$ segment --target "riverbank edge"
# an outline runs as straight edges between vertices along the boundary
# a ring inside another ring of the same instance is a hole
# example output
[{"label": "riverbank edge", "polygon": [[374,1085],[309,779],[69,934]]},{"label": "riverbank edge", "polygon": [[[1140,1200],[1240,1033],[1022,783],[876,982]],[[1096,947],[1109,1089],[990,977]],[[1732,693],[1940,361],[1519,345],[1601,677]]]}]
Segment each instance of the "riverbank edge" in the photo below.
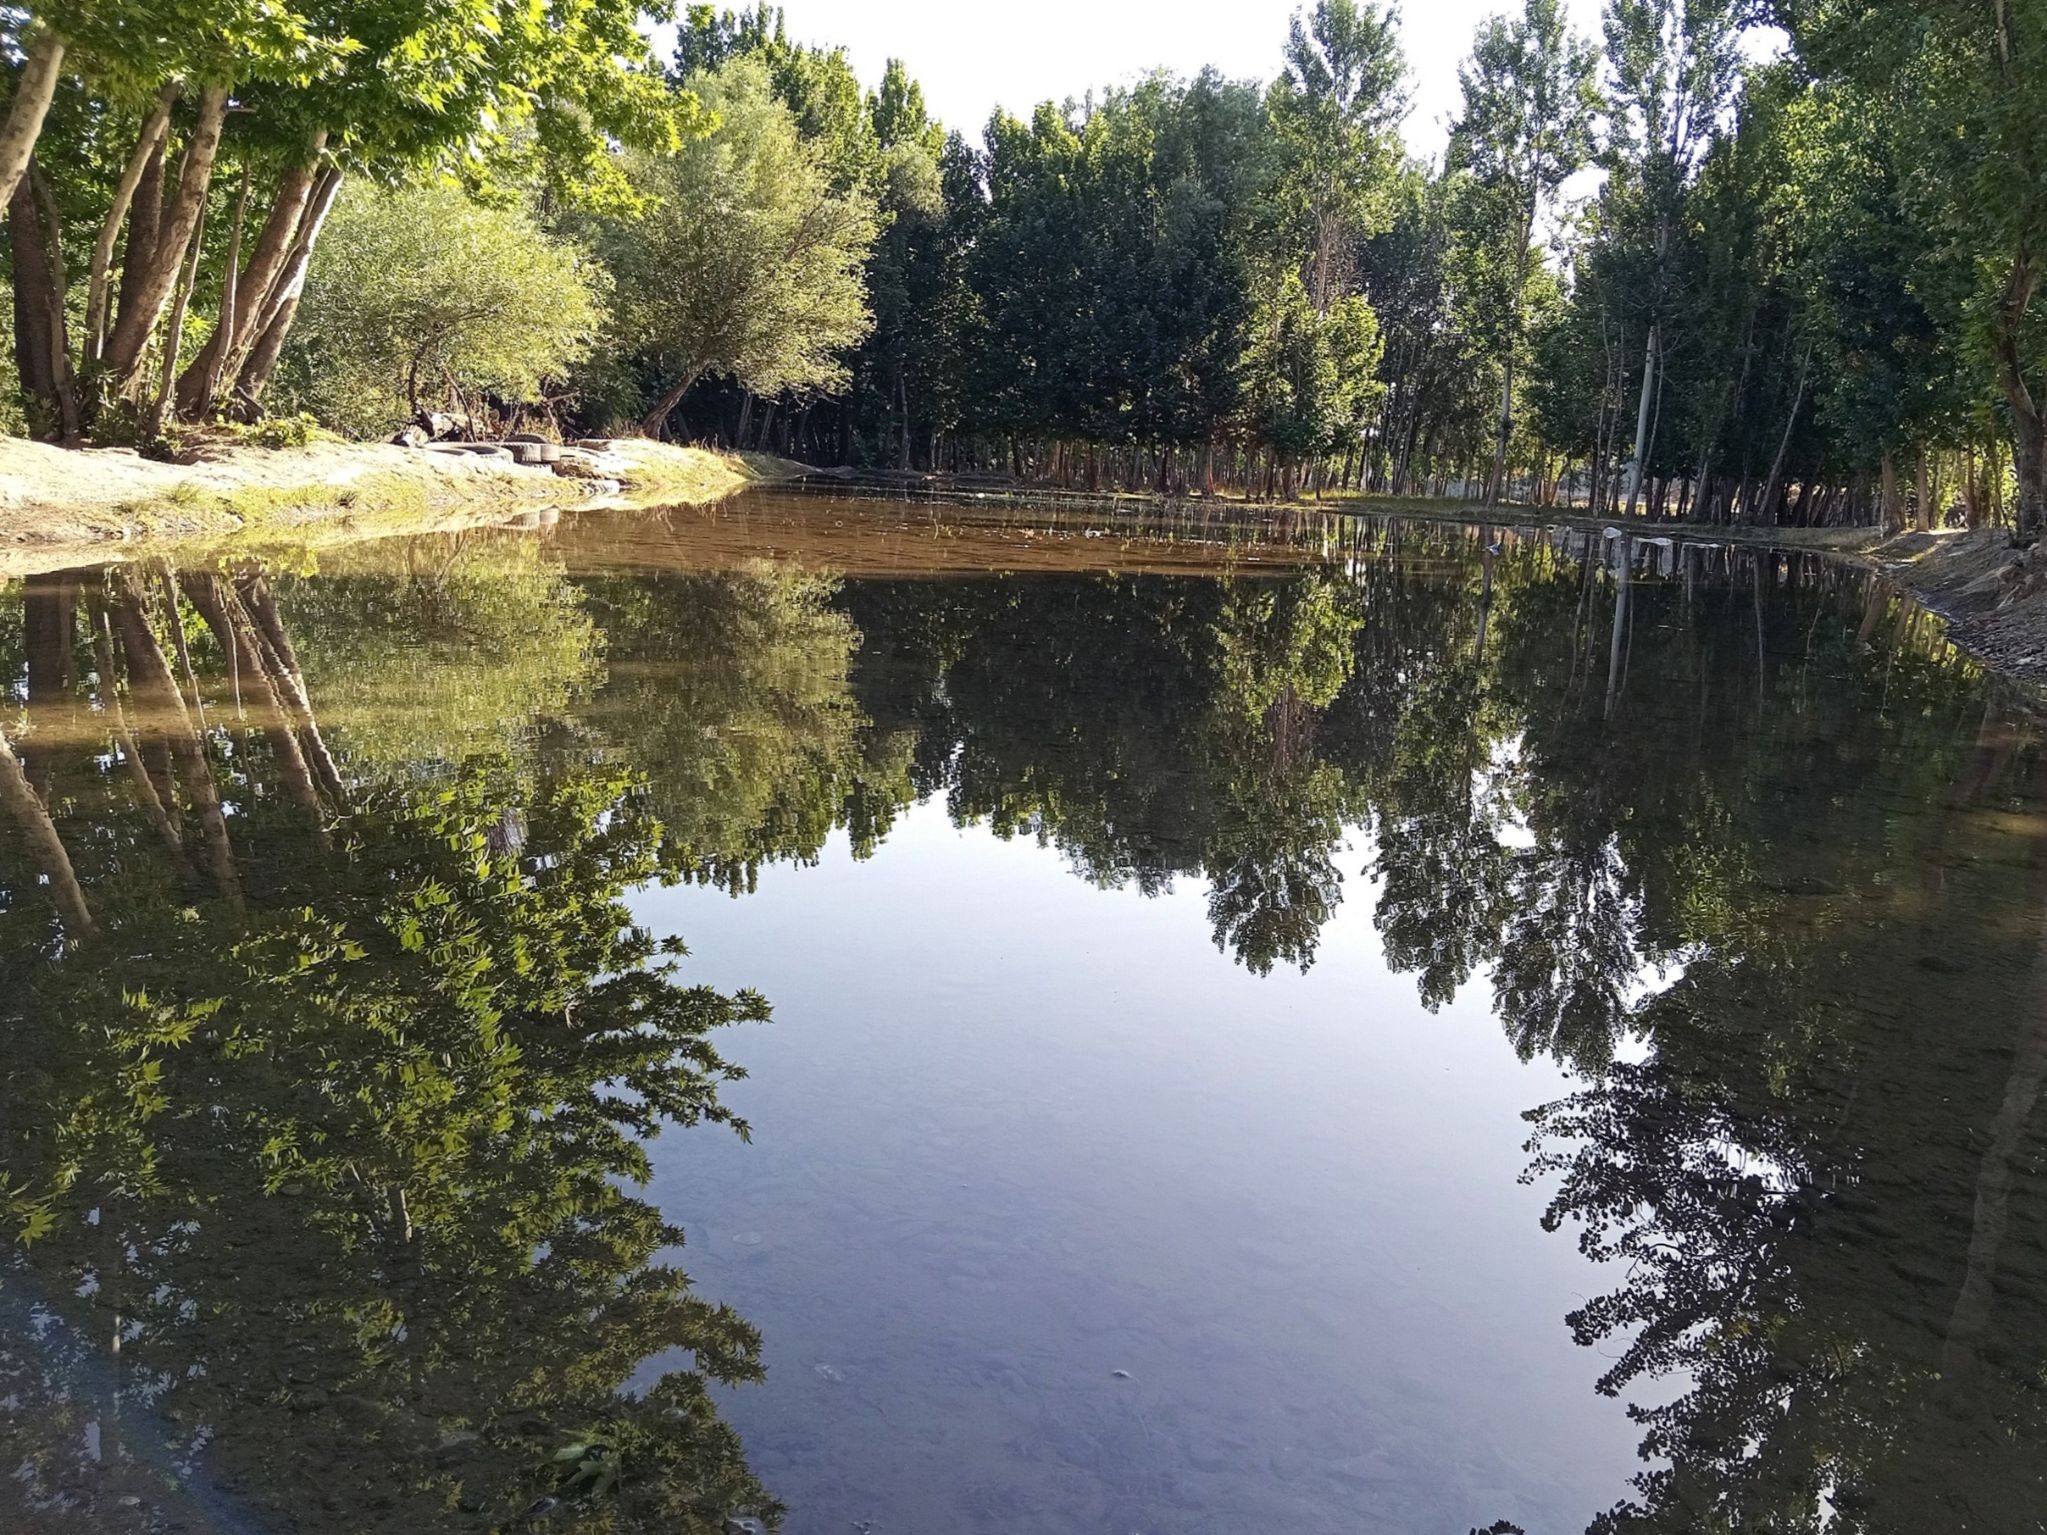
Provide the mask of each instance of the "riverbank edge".
[{"label": "riverbank edge", "polygon": [[1502,527],[1624,528],[1633,536],[1816,551],[1878,573],[1947,623],[1950,640],[1991,671],[2047,696],[2047,576],[2000,530],[1887,533],[1872,528],[1766,528],[1628,521],[1564,509],[1510,504],[1487,510],[1472,502],[1352,495],[1281,502],[1176,500],[1149,494],[1087,492],[1009,484],[962,485],[821,471],[765,455],[718,452],[635,439],[617,439],[607,455],[624,462],[615,482],[583,482],[501,459],[373,444],[323,443],[297,448],[238,447],[193,465],[158,464],[121,450],[68,450],[18,439],[0,439],[0,579],[79,565],[194,549],[314,548],[364,539],[483,526],[580,508],[709,504],[756,484],[801,483],[813,489],[975,506],[1030,504],[1111,515],[1222,507],[1252,515],[1314,513]]},{"label": "riverbank edge", "polygon": [[1502,506],[1489,513],[1462,502],[1412,502],[1350,497],[1318,504],[1356,514],[1499,527],[1568,527],[1593,532],[1616,526],[1634,537],[1811,551],[1879,575],[1913,602],[1944,621],[1948,640],[1991,673],[2024,689],[2035,703],[2047,704],[2047,574],[2040,556],[2015,544],[2009,529],[1888,532],[1877,528],[1732,527],[1712,524],[1635,521],[1526,506]]},{"label": "riverbank edge", "polygon": [[1560,526],[1595,532],[1616,526],[1635,538],[1666,537],[1688,542],[1730,544],[1813,552],[1877,574],[1918,606],[1942,619],[1949,642],[1992,674],[2023,689],[2035,704],[2047,704],[2047,574],[2038,555],[2014,544],[2010,531],[1999,529],[1888,532],[1877,528],[1760,528],[1691,523],[1650,523],[1525,507],[1501,507],[1488,514],[1461,503],[1395,503],[1348,497],[1343,507],[1354,513],[1501,527]]},{"label": "riverbank edge", "polygon": [[617,439],[605,453],[608,478],[579,480],[498,457],[426,451],[393,445],[329,442],[279,449],[238,446],[186,465],[155,463],[125,450],[73,450],[0,437],[0,578],[202,547],[253,549],[281,545],[304,548],[407,533],[443,531],[580,508],[707,504],[755,484],[792,481],[807,472],[802,465],[765,455],[716,452],[637,439]]},{"label": "riverbank edge", "polygon": [[984,506],[1034,504],[1080,513],[1128,514],[1221,507],[1250,516],[1271,513],[1343,515],[1460,526],[1528,529],[1560,527],[1594,533],[1621,527],[1629,536],[1812,552],[1882,576],[1915,603],[1944,620],[1949,641],[1992,673],[2023,687],[2036,703],[2047,704],[2047,556],[2028,556],[2006,530],[1895,532],[1866,527],[1760,527],[1629,519],[1561,508],[1509,503],[1488,510],[1471,501],[1348,495],[1273,502],[1251,499],[1168,498],[1150,493],[1068,490],[1003,482],[953,483],[921,476],[823,471],[807,476],[808,483],[849,493]]}]

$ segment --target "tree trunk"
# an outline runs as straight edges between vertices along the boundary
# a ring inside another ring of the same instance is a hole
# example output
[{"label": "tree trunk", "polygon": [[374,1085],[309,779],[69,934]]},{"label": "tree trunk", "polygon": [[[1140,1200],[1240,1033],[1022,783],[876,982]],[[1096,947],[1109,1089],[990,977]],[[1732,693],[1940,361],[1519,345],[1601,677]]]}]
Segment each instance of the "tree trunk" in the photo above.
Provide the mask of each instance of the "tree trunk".
[{"label": "tree trunk", "polygon": [[[75,718],[74,687],[75,618],[79,592],[75,577],[60,572],[27,576],[22,592],[23,628],[28,714],[39,730],[48,731],[54,739],[68,739]],[[30,786],[42,803],[51,804],[55,752],[34,750],[27,765]]]},{"label": "tree trunk", "polygon": [[67,40],[53,29],[39,27],[29,47],[4,121],[0,121],[0,207],[11,207],[14,192],[25,175],[60,78]]},{"label": "tree trunk", "polygon": [[896,406],[901,427],[899,469],[909,471],[913,466],[910,413],[907,401],[906,378],[900,367],[897,372]]},{"label": "tree trunk", "polygon": [[245,678],[244,691],[251,697],[258,724],[270,744],[287,796],[319,824],[323,812],[312,772],[292,727],[292,718],[253,625],[233,587],[216,574],[200,573],[187,578],[187,595],[203,617],[224,652],[232,658],[239,677]]},{"label": "tree trunk", "polygon": [[184,326],[192,292],[196,284],[199,265],[204,253],[205,208],[202,201],[199,217],[195,224],[190,242],[191,254],[178,285],[162,346],[161,379],[148,414],[146,437],[153,439],[160,436],[166,411],[171,402]]},{"label": "tree trunk", "polygon": [[234,319],[238,296],[240,256],[250,191],[250,171],[245,165],[233,217],[229,241],[223,260],[222,292],[216,328],[206,345],[213,356],[198,368],[204,379],[203,391],[196,416],[210,410],[215,399],[227,358],[233,354],[235,342]]},{"label": "tree trunk", "polygon": [[68,388],[68,350],[65,331],[63,296],[30,176],[18,177],[8,204],[13,263],[14,360],[22,392],[40,405],[41,417],[30,424],[44,438],[61,439],[78,431],[75,397]]},{"label": "tree trunk", "polygon": [[1660,355],[1660,333],[1658,325],[1652,323],[1646,340],[1643,385],[1639,401],[1633,455],[1628,466],[1625,515],[1634,515],[1645,467],[1656,376],[1659,370]]},{"label": "tree trunk", "polygon": [[691,368],[661,396],[640,422],[641,434],[656,441],[661,440],[669,417],[684,396],[702,374],[701,368]]},{"label": "tree trunk", "polygon": [[2012,263],[2004,297],[1991,327],[2000,382],[2014,419],[2013,449],[2017,494],[2016,530],[2021,537],[2033,537],[2047,529],[2047,422],[2025,381],[2020,332],[2039,280],[2030,247],[2022,243]]},{"label": "tree trunk", "polygon": [[242,896],[218,792],[201,738],[186,712],[182,696],[149,623],[145,592],[133,570],[120,572],[120,588],[110,607],[127,656],[129,675],[141,708],[145,728],[160,729],[202,828],[208,866],[226,901],[239,910]]},{"label": "tree trunk", "polygon": [[215,407],[221,382],[236,378],[251,348],[260,340],[260,326],[277,295],[278,283],[288,264],[321,174],[318,158],[328,139],[325,129],[313,134],[305,160],[288,167],[280,178],[277,192],[244,270],[235,281],[232,321],[224,323],[179,378],[177,399],[180,413],[190,418],[204,415]]},{"label": "tree trunk", "polygon": [[[22,589],[22,647],[25,663],[27,715],[38,735],[46,733],[53,744],[73,740],[78,711],[74,685],[77,675],[75,660],[75,627],[80,590],[76,577],[66,572],[28,575]],[[32,790],[45,805],[51,803],[56,750],[33,750],[25,769]]]},{"label": "tree trunk", "polygon": [[1902,526],[1902,518],[1898,502],[1898,485],[1893,452],[1886,449],[1881,457],[1880,476],[1880,520],[1885,531],[1892,531]]},{"label": "tree trunk", "polygon": [[1925,533],[1933,528],[1931,491],[1928,469],[1928,455],[1926,446],[1923,442],[1918,445],[1915,490],[1915,529]]},{"label": "tree trunk", "polygon": [[114,312],[102,317],[102,334],[96,361],[105,358],[105,331],[119,315],[134,307],[144,284],[162,223],[168,134],[160,137],[148,156],[131,203],[119,281],[112,296]]},{"label": "tree trunk", "polygon": [[48,882],[54,899],[67,925],[81,938],[90,938],[98,931],[81,886],[48,811],[34,793],[4,733],[0,731],[0,808],[4,808],[19,824],[35,864]]},{"label": "tree trunk", "polygon": [[115,242],[152,161],[161,168],[161,152],[173,106],[179,93],[179,85],[173,81],[162,88],[149,115],[144,119],[135,148],[125,167],[96,240],[89,276],[84,345],[87,362],[97,362],[103,352],[109,300],[109,278]]},{"label": "tree trunk", "polygon": [[249,341],[248,351],[236,378],[235,391],[251,415],[260,414],[260,402],[290,332],[304,287],[313,249],[343,182],[343,173],[330,167],[316,185],[288,258],[256,334]]},{"label": "tree trunk", "polygon": [[1813,348],[1809,343],[1801,367],[1793,403],[1765,487],[1758,520],[1773,521],[1777,505],[1782,495],[1782,479],[1796,422],[1804,400]]},{"label": "tree trunk", "polygon": [[184,848],[173,805],[167,806],[148,768],[129,725],[121,698],[115,663],[110,621],[103,605],[95,598],[89,616],[96,665],[99,675],[98,691],[102,708],[113,723],[116,741],[124,764],[135,787],[137,799],[173,854],[182,855]]},{"label": "tree trunk", "polygon": [[1604,713],[1609,720],[1613,717],[1619,697],[1624,670],[1632,575],[1631,539],[1625,535],[1614,541],[1617,547],[1616,568],[1617,583],[1614,626],[1610,642],[1609,674]]},{"label": "tree trunk", "polygon": [[317,725],[299,662],[274,601],[262,576],[251,576],[238,583],[238,593],[266,654],[266,664],[296,718],[300,739],[308,761],[326,793],[337,808],[347,807],[345,783]]},{"label": "tree trunk", "polygon": [[[1666,279],[1666,262],[1669,248],[1670,222],[1667,213],[1658,217],[1654,246],[1656,261],[1652,279],[1649,327],[1645,345],[1645,364],[1641,396],[1638,404],[1637,425],[1633,456],[1629,466],[1625,515],[1633,515],[1637,498],[1646,469],[1646,458],[1654,435],[1650,422],[1652,393],[1660,401],[1661,342],[1660,310]],[[1681,114],[1673,114],[1672,129],[1675,135]]]},{"label": "tree trunk", "polygon": [[136,290],[133,305],[123,307],[103,358],[119,392],[133,399],[140,381],[144,351],[183,270],[185,256],[202,215],[227,108],[228,86],[208,84],[202,92],[197,119],[181,163],[177,192],[164,216],[155,245]]},{"label": "tree trunk", "polygon": [[67,317],[68,274],[62,247],[62,214],[42,174],[38,163],[32,156],[24,180],[31,191],[43,231],[48,281],[44,296],[48,311],[47,338],[50,349],[49,364],[61,440],[71,444],[82,438],[82,422],[68,344]]}]

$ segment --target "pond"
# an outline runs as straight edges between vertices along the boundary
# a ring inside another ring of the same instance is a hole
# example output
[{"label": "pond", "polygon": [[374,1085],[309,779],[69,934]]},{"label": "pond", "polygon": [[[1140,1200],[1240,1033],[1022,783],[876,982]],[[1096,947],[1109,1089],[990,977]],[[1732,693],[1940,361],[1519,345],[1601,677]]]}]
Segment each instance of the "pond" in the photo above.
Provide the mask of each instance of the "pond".
[{"label": "pond", "polygon": [[1149,514],[755,492],[714,509],[529,517],[530,526],[57,572],[0,587],[0,1028],[0,1529],[67,1531],[1313,1532],[2012,1531],[2047,1528],[2047,789],[2036,717],[1880,582],[1812,555],[1534,529],[1294,515]]}]

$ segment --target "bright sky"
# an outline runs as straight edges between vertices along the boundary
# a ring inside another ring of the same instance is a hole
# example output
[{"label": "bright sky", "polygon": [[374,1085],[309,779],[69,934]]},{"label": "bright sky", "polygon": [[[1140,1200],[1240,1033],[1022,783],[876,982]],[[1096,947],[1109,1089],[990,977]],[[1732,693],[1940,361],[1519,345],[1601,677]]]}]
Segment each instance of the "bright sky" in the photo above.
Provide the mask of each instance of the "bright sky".
[{"label": "bright sky", "polygon": [[[844,45],[864,86],[873,87],[890,56],[903,58],[936,116],[978,143],[982,126],[998,103],[1023,116],[1039,100],[1082,96],[1092,87],[1126,83],[1158,66],[1188,76],[1211,62],[1232,78],[1270,79],[1279,70],[1290,14],[1313,0],[1036,0],[1032,3],[962,5],[959,0],[783,0],[792,37],[811,44]],[[1457,65],[1469,51],[1476,25],[1486,16],[1518,5],[1518,0],[1402,0],[1402,27],[1415,104],[1406,133],[1413,151],[1432,158],[1440,154],[1449,117],[1458,105]],[[1565,0],[1576,28],[1597,42],[1600,0]]]}]

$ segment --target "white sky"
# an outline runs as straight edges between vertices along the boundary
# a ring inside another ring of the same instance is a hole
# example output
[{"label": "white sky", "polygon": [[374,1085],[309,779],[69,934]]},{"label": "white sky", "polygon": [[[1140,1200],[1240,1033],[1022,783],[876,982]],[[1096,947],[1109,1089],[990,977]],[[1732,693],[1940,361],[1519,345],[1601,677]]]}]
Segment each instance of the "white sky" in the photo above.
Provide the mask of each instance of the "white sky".
[{"label": "white sky", "polygon": [[[1039,100],[1082,96],[1090,87],[1126,83],[1157,67],[1187,76],[1211,63],[1233,78],[1269,79],[1278,72],[1290,15],[1313,0],[1042,0],[1021,4],[961,4],[959,0],[783,0],[792,37],[807,43],[844,46],[864,86],[874,87],[889,56],[903,58],[935,115],[978,144],[982,127],[996,104],[1024,116]],[[1518,0],[1401,0],[1402,28],[1415,105],[1406,127],[1410,149],[1432,159],[1441,153],[1448,118],[1460,102],[1456,71],[1483,17],[1519,6]],[[1597,43],[1600,0],[1565,0],[1574,26]]]}]

